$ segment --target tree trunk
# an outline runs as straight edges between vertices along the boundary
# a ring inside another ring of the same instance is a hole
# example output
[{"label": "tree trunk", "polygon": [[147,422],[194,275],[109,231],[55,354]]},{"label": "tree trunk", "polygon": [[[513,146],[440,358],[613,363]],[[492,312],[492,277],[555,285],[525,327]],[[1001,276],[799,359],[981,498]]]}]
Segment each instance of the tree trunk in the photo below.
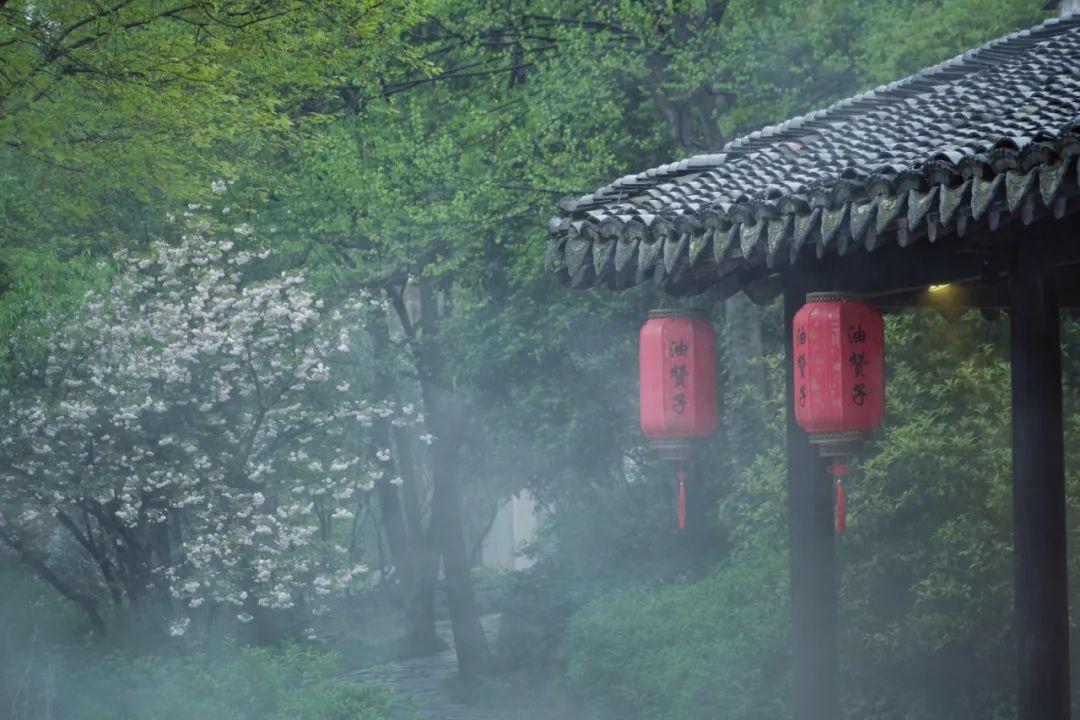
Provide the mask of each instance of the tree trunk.
[{"label": "tree trunk", "polygon": [[433,546],[430,530],[425,532],[419,499],[420,477],[412,457],[409,453],[409,438],[405,429],[395,428],[393,432],[398,455],[401,460],[400,469],[403,481],[398,493],[403,498],[405,525],[412,539],[415,562],[415,588],[407,600],[407,613],[412,631],[412,641],[416,649],[433,648],[440,643],[435,633],[435,593],[438,571],[438,554]]},{"label": "tree trunk", "polygon": [[436,435],[432,447],[432,477],[434,488],[431,518],[432,534],[443,562],[455,648],[462,677],[474,677],[486,671],[489,665],[489,652],[481,624],[473,588],[461,514],[458,486],[458,471],[464,413],[440,383],[441,357],[437,342],[437,300],[430,279],[421,280],[420,306],[421,344],[419,359],[421,390],[429,425]]},{"label": "tree trunk", "polygon": [[481,624],[473,588],[460,508],[457,477],[457,456],[459,448],[452,440],[439,439],[434,442],[439,446],[435,454],[435,485],[432,513],[434,535],[441,553],[456,654],[461,675],[468,678],[475,677],[487,670],[489,663],[489,652]]},{"label": "tree trunk", "polygon": [[[434,612],[434,582],[425,568],[435,563],[427,558],[430,552],[423,538],[423,529],[419,522],[409,522],[402,504],[402,492],[384,476],[376,485],[382,520],[391,556],[399,577],[406,622],[406,641],[411,652],[422,652],[437,645]],[[395,432],[397,443],[396,461],[404,483],[409,483],[409,491],[415,501],[415,489],[413,485],[417,480],[408,452],[407,438]],[[367,328],[373,340],[376,357],[389,358],[390,348],[389,331],[384,321],[373,320]],[[384,365],[380,365],[376,374],[376,385],[383,390],[384,399],[393,398],[397,393],[395,378]],[[391,447],[392,430],[389,422],[384,419],[376,421],[375,432],[378,444],[385,448]]]}]

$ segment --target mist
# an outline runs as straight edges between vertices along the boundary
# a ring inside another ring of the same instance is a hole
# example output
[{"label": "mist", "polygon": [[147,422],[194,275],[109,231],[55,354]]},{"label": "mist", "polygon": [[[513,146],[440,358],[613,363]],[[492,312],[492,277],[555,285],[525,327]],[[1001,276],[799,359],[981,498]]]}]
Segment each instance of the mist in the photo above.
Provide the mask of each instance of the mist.
[{"label": "mist", "polygon": [[[1039,331],[1060,347],[1064,527],[1077,527],[1080,326],[1072,314],[1079,96],[1070,63],[1080,56],[1080,23],[1040,0],[832,0],[635,3],[360,0],[120,4],[0,1],[0,673],[0,717],[15,720],[772,720],[1035,718],[1023,657],[1052,668],[1058,720],[1080,703],[1067,664],[1072,625],[1046,650],[1017,630],[1043,582],[1024,583],[1013,494],[1018,321],[1019,239],[1066,238],[1037,259],[1056,309]],[[884,413],[833,454],[800,416],[795,312],[818,290],[839,293],[883,319],[883,375],[869,383],[865,356],[851,363],[855,405],[879,389]],[[1060,552],[1062,622],[1077,604],[1078,534],[1069,531]],[[643,325],[671,318],[697,322],[693,336],[650,346]],[[1029,26],[1037,29],[976,56],[938,63]],[[875,87],[874,95],[801,118]]]}]

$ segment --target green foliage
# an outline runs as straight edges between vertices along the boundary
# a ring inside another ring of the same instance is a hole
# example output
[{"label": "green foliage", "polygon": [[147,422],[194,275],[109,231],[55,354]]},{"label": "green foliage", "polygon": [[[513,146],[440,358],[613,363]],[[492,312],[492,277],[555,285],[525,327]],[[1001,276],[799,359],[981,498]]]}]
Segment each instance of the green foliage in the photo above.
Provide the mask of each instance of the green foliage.
[{"label": "green foliage", "polygon": [[0,701],[12,720],[222,720],[388,720],[408,717],[386,689],[355,684],[343,677],[336,655],[292,645],[277,649],[245,648],[226,643],[205,652],[166,651],[154,654],[136,654],[118,647],[84,642],[89,628],[73,606],[61,603],[39,580],[0,562],[0,582],[5,590],[0,599]]},{"label": "green foliage", "polygon": [[863,77],[870,82],[885,83],[951,57],[997,36],[1006,34],[1036,23],[1047,17],[1042,3],[1020,0],[902,0],[898,2],[876,3],[860,9],[864,17],[863,30],[857,38],[852,60],[862,67]]},{"label": "green foliage", "polygon": [[554,666],[565,627],[575,613],[592,600],[622,587],[680,581],[699,572],[702,556],[688,550],[683,538],[673,531],[675,497],[670,477],[638,476],[632,483],[580,488],[577,493],[567,494],[547,517],[542,528],[542,539],[533,549],[537,564],[512,576],[497,647],[502,669],[547,672]]},{"label": "green foliage", "polygon": [[28,573],[19,571],[8,563],[7,558],[0,557],[0,585],[5,589],[0,595],[0,665],[3,669],[3,686],[9,689],[14,679],[13,669],[18,665],[17,657],[22,653],[34,649],[76,643],[89,632],[90,628],[76,607],[63,601],[42,582]]},{"label": "green foliage", "polygon": [[20,192],[5,192],[0,227],[9,230],[57,223],[57,218],[102,220],[103,211],[117,219],[116,208],[102,207],[126,199],[145,202],[165,194],[175,201],[202,192],[211,179],[245,170],[245,156],[257,155],[288,132],[341,109],[346,87],[357,97],[374,96],[391,67],[416,65],[411,49],[402,43],[402,33],[419,19],[419,12],[411,2],[276,0],[254,4],[232,0],[167,3],[139,0],[104,5],[92,2],[14,1],[0,7],[0,44],[4,49],[4,72],[0,78],[0,132],[4,137],[5,190],[22,181]]},{"label": "green foliage", "polygon": [[[1011,712],[1012,652],[1010,627],[1012,594],[1011,549],[1010,396],[1005,323],[992,324],[972,315],[953,323],[925,313],[890,317],[886,328],[889,345],[889,404],[885,425],[848,482],[849,531],[838,539],[838,559],[842,572],[841,602],[844,699],[853,715],[872,718],[1005,717]],[[782,441],[782,397],[770,400],[777,408],[773,448],[758,458],[740,480],[738,497],[731,510],[733,533],[740,545],[768,544],[781,548],[786,541],[785,462]]]},{"label": "green foliage", "polygon": [[[9,315],[36,311],[44,292],[59,294],[61,303],[79,297],[77,284],[68,285],[90,256],[100,257],[120,247],[145,244],[167,211],[208,195],[212,179],[244,177],[256,197],[284,184],[278,176],[282,151],[335,115],[379,97],[383,80],[405,69],[421,73],[426,66],[405,42],[405,33],[423,17],[413,0],[275,0],[253,3],[242,0],[196,0],[192,2],[15,0],[0,4],[0,138],[0,330],[6,329]],[[27,274],[41,279],[37,288]]]},{"label": "green foliage", "polygon": [[379,720],[394,717],[395,703],[386,691],[332,679],[336,673],[335,657],[289,646],[282,650],[236,649],[221,657],[198,655],[167,657],[143,657],[113,654],[80,668],[68,668],[64,674],[71,718],[81,720],[139,720],[152,718],[164,720],[229,719]]},{"label": "green foliage", "polygon": [[571,621],[565,640],[566,684],[576,695],[597,703],[599,717],[624,718],[628,720],[772,720],[787,717],[786,645],[787,587],[784,555],[738,555],[703,582],[665,587],[650,586],[623,591],[591,603]]},{"label": "green foliage", "polygon": [[[389,691],[333,679],[338,673],[335,657],[290,647],[281,650],[233,649],[225,656],[134,656],[117,652],[101,657],[69,652],[61,659],[56,657],[46,667],[53,677],[43,686],[39,704],[53,707],[57,715],[75,720],[248,720],[278,719],[283,720],[387,720],[398,717],[399,707]],[[33,707],[28,704],[19,720],[39,717]]]},{"label": "green foliage", "polygon": [[[841,590],[843,699],[850,716],[885,720],[1013,716],[1013,689],[1010,396],[1006,322],[990,323],[972,313],[955,323],[927,313],[889,317],[889,410],[882,432],[867,449],[848,482],[849,531],[838,538]],[[721,521],[738,552],[715,578],[676,590],[657,591],[652,585],[600,597],[572,619],[565,639],[567,680],[578,695],[598,697],[602,705],[624,714],[643,706],[641,717],[662,717],[673,697],[697,692],[692,675],[667,675],[661,670],[671,657],[706,657],[695,633],[663,632],[658,615],[685,613],[702,633],[718,621],[712,606],[720,604],[737,614],[760,600],[729,596],[726,582],[737,585],[746,552],[779,560],[786,545],[786,468],[783,449],[784,401],[777,387],[764,404],[775,411],[767,430],[767,449],[739,474],[735,492],[721,508]],[[754,623],[787,625],[783,609],[775,606],[776,616],[724,627],[723,643],[763,652],[767,646]],[[713,683],[739,682],[747,698],[765,690],[766,676],[745,676],[746,664],[705,659]],[[1076,348],[1080,335],[1076,323],[1065,323],[1068,436],[1077,430]],[[1067,441],[1069,498],[1080,495],[1080,464],[1075,443]],[[1071,573],[1079,572],[1080,538],[1070,537]],[[695,717],[701,706],[689,700],[669,717]],[[1080,520],[1080,506],[1070,501],[1070,525]],[[767,359],[771,375],[780,373],[779,355]],[[704,707],[725,707],[713,698]]]},{"label": "green foliage", "polygon": [[[995,326],[970,316],[958,323],[911,315],[891,319],[887,329],[890,344],[889,411],[884,433],[852,479],[850,527],[837,552],[843,571],[847,666],[854,686],[867,689],[856,702],[857,713],[870,717],[892,717],[903,696],[907,711],[940,717],[993,717],[1007,707],[1012,672],[1011,627],[1012,577],[1009,367],[1003,351],[1005,324]],[[882,672],[894,680],[885,684],[867,681]],[[920,686],[919,694],[904,689]]]}]

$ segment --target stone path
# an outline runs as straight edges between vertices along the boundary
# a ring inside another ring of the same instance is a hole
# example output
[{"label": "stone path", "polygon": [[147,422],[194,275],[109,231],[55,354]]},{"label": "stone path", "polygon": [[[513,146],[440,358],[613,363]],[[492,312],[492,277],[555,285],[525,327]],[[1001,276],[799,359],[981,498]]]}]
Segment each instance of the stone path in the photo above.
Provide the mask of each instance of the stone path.
[{"label": "stone path", "polygon": [[[456,684],[458,668],[449,621],[439,621],[436,626],[436,633],[449,645],[447,649],[435,655],[410,659],[361,670],[346,676],[359,682],[383,684],[392,687],[406,704],[412,704],[424,720],[535,720],[537,716],[534,708],[529,707],[532,703],[518,703],[503,694],[475,702],[467,697],[467,691]],[[500,615],[488,615],[481,618],[483,629],[492,647],[498,631]]]}]

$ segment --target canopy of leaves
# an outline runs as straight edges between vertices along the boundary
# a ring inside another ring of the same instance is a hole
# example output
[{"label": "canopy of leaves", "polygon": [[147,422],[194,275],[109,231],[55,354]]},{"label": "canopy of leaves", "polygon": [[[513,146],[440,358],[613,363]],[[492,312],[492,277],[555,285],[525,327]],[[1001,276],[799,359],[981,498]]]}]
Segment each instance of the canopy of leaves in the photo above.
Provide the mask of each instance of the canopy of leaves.
[{"label": "canopy of leaves", "polygon": [[412,0],[253,1],[239,0],[66,2],[0,2],[0,235],[0,317],[30,311],[43,302],[63,302],[65,294],[54,292],[85,271],[55,266],[56,262],[79,267],[88,255],[101,257],[122,246],[142,245],[159,229],[166,211],[206,195],[212,179],[245,176],[264,189],[276,186],[277,161],[284,148],[343,109],[379,100],[385,80],[407,67],[421,72],[422,64],[402,34],[423,16]]}]

